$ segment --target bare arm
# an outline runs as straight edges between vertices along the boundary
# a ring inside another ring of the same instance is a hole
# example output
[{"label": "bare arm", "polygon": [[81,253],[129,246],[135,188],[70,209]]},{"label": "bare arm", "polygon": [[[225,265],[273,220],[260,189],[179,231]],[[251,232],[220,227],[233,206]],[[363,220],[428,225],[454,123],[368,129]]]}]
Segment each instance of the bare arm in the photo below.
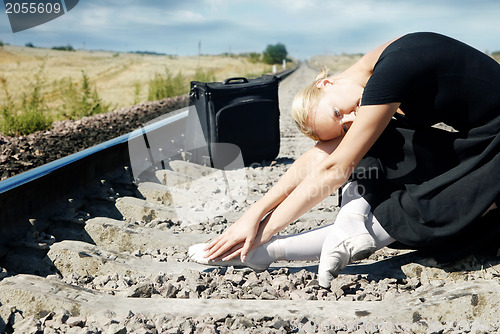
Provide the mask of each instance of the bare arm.
[{"label": "bare arm", "polygon": [[[266,215],[281,204],[285,198],[291,194],[294,190],[321,161],[328,157],[339,145],[341,138],[337,138],[329,141],[320,142],[306,152],[298,158],[274,186],[260,199],[249,208],[240,219],[231,226],[221,235],[210,243],[207,248],[208,249],[207,256],[212,259],[239,250],[235,256],[241,252],[242,247],[249,249],[259,246],[261,243],[254,244],[253,240],[259,228],[261,222]],[[269,215],[265,221],[267,222],[272,215]],[[248,237],[253,234],[253,238]]]},{"label": "bare arm", "polygon": [[225,259],[230,259],[240,255],[244,259],[250,250],[266,242],[276,233],[298,218],[336,190],[347,181],[352,171],[383,131],[398,108],[400,103],[392,103],[384,105],[361,107],[355,121],[336,149],[311,170],[294,189],[291,194],[285,197],[271,214],[259,225],[254,225],[252,232],[255,238],[244,240],[244,245],[226,240],[220,240],[224,244],[216,253],[209,257],[214,258],[220,255],[225,255]]},{"label": "bare arm", "polygon": [[256,207],[260,207],[260,211],[265,215],[280,204],[304,179],[311,171],[334,151],[341,142],[341,138],[336,138],[331,140],[317,143],[314,147],[308,150],[297,159],[287,171],[278,181],[255,205]]},{"label": "bare arm", "polygon": [[391,104],[361,107],[355,121],[339,145],[337,149],[313,169],[284,201],[274,210],[272,215],[263,228],[259,242],[267,242],[273,235],[298,218],[336,190],[346,182],[355,167],[381,134],[398,108],[400,103],[391,103]]},{"label": "bare arm", "polygon": [[[398,108],[400,104],[389,104],[377,106],[365,106],[360,108],[356,120],[345,137],[332,140],[331,143],[322,143],[307,152],[293,164],[291,168],[267,194],[247,210],[243,216],[220,236],[210,243],[207,248],[207,256],[212,259],[222,256],[228,259],[241,255],[243,260],[249,251],[267,241],[277,232],[281,230],[336,190],[347,180],[353,169],[373,144]],[[355,64],[340,75],[350,77],[364,83],[371,74],[374,66],[381,53],[393,40],[368,53]],[[330,155],[318,158],[317,151],[323,144],[333,149],[322,151]]]}]

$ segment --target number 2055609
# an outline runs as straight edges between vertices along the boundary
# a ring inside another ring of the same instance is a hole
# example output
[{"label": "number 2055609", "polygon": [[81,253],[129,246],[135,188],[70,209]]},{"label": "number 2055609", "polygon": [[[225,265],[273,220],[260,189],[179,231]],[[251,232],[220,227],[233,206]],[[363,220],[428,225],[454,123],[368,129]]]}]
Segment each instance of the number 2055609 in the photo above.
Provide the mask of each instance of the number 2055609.
[{"label": "number 2055609", "polygon": [[37,3],[39,4],[26,2],[20,3],[10,3],[5,3],[6,10],[6,14],[41,14],[45,13],[50,14],[54,13],[56,14],[60,13],[62,9],[60,3],[52,3],[48,2],[44,3]]}]

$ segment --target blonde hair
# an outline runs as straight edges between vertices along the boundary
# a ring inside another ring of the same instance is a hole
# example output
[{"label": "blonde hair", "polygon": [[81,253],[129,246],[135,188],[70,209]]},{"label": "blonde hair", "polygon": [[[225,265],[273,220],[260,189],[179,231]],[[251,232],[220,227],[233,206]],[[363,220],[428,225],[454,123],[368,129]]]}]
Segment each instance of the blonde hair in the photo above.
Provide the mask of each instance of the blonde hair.
[{"label": "blonde hair", "polygon": [[304,134],[315,141],[319,141],[319,139],[312,129],[308,125],[309,112],[315,108],[323,91],[317,87],[317,83],[322,80],[329,77],[331,75],[329,69],[326,67],[323,68],[312,83],[304,88],[296,95],[292,104],[292,117],[299,130]]}]

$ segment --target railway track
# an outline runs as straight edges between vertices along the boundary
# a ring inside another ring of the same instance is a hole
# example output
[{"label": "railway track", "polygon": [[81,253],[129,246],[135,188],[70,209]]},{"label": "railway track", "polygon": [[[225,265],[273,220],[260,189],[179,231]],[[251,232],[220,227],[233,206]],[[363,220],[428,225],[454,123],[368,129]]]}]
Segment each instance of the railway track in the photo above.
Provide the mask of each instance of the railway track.
[{"label": "railway track", "polygon": [[[412,252],[383,249],[358,265],[348,267],[329,290],[321,289],[316,279],[317,262],[279,262],[260,274],[248,269],[207,267],[188,261],[187,250],[190,245],[208,241],[238,219],[244,210],[262,195],[286,169],[312,142],[298,133],[289,114],[290,103],[299,88],[314,77],[314,71],[303,65],[280,84],[281,134],[281,151],[276,161],[269,161],[225,173],[189,162],[189,154],[180,148],[189,111],[184,110],[131,133],[15,177],[0,182],[0,238],[1,242],[0,279],[0,332],[142,333],[297,332],[335,331],[380,333],[478,329],[498,330],[499,288],[500,267],[496,261],[473,258],[457,267],[441,268],[430,260]],[[333,195],[287,228],[283,233],[298,233],[333,221],[338,210],[337,197]],[[155,138],[168,145],[155,144]]]}]

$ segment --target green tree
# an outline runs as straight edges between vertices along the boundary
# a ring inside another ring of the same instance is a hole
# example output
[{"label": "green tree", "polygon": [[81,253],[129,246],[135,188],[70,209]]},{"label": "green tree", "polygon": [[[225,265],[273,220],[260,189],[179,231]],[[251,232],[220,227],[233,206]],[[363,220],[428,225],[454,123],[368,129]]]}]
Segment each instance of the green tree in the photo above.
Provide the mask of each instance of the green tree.
[{"label": "green tree", "polygon": [[261,55],[258,53],[252,52],[248,54],[248,58],[251,63],[258,63],[260,61]]},{"label": "green tree", "polygon": [[68,51],[76,51],[72,46],[68,44],[69,45],[63,46],[56,46],[52,47],[53,50]]},{"label": "green tree", "polygon": [[266,49],[263,53],[263,61],[268,64],[274,64],[281,63],[283,59],[286,59],[288,53],[287,52],[285,45],[281,43],[278,43],[274,45],[268,45]]}]

